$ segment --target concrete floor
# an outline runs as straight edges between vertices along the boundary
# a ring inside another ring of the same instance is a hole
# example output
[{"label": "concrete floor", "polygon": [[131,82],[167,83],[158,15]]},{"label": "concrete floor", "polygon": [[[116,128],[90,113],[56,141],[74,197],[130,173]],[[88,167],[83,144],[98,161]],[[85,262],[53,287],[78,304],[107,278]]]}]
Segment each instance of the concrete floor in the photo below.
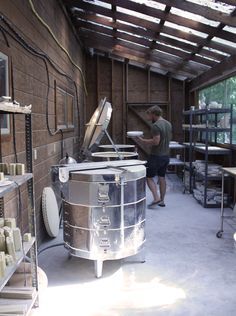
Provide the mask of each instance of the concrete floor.
[{"label": "concrete floor", "polygon": [[[146,263],[135,262],[135,258],[104,262],[103,277],[99,279],[94,278],[93,261],[76,258],[68,259],[66,250],[62,247],[53,248],[42,253],[39,257],[39,266],[46,272],[49,282],[48,288],[41,291],[40,300],[40,308],[34,312],[34,315],[51,315],[112,316],[155,315],[202,316],[227,316],[236,315],[236,251],[233,239],[233,229],[227,225],[222,239],[217,239],[215,235],[219,227],[219,209],[204,209],[189,195],[183,195],[181,185],[168,176],[168,190],[165,208],[148,209],[146,229],[147,236],[146,249]],[[151,201],[151,194],[147,191],[147,202]]]}]

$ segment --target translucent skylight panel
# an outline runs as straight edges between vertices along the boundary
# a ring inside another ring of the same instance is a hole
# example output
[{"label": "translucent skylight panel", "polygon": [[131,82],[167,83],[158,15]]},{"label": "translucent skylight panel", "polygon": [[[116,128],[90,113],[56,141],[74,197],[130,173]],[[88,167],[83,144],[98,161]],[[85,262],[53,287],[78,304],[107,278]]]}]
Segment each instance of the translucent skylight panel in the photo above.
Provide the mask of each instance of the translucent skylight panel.
[{"label": "translucent skylight panel", "polygon": [[181,57],[179,57],[173,54],[171,54],[167,52],[165,52],[160,49],[161,50],[157,49],[154,49],[153,52],[157,53],[157,56],[161,54],[163,54],[164,57],[165,55],[167,59],[168,57],[168,62],[174,63],[182,60]]},{"label": "translucent skylight panel", "polygon": [[[104,29],[113,30],[113,27],[104,25],[96,22],[90,21],[89,22],[89,23],[95,26],[98,26],[104,28]],[[83,21],[87,22],[87,20],[83,19],[78,19],[78,21]]]},{"label": "translucent skylight panel", "polygon": [[236,48],[236,43],[234,42],[233,42],[226,40],[225,40],[221,38],[215,37],[211,40],[213,41],[224,45],[229,46]]},{"label": "translucent skylight panel", "polygon": [[[127,22],[122,20],[118,20],[116,21],[126,25],[137,27],[137,25],[132,23]],[[140,26],[139,25],[139,27],[140,27]]]},{"label": "translucent skylight panel", "polygon": [[223,30],[230,32],[234,34],[236,34],[236,27],[225,26]]},{"label": "translucent skylight panel", "polygon": [[207,25],[214,26],[212,27],[216,27],[221,23],[207,19],[199,15],[191,13],[191,12],[186,11],[172,7],[171,9],[171,13],[175,14],[179,16],[184,16],[186,18],[190,19],[194,21],[203,23]]},{"label": "translucent skylight panel", "polygon": [[120,12],[134,16],[145,20],[148,21],[156,23],[159,23],[160,21],[160,19],[144,14],[137,12],[135,12],[131,10],[119,7],[117,7],[117,11]]},{"label": "translucent skylight panel", "polygon": [[166,37],[167,37],[180,41],[180,45],[182,43],[192,44],[191,45],[197,46],[197,44],[193,42],[183,39],[182,38],[173,36],[166,33],[160,33],[160,34],[165,36]]},{"label": "translucent skylight panel", "polygon": [[200,37],[205,38],[209,35],[192,29],[187,27],[186,27],[176,24],[166,21],[165,24],[165,25],[181,31],[183,31],[187,33],[195,35]]},{"label": "translucent skylight panel", "polygon": [[229,5],[224,3],[224,2],[212,0],[188,0],[186,1],[191,2],[200,5],[208,7],[221,12],[229,14],[232,13],[235,8],[235,6]]},{"label": "translucent skylight panel", "polygon": [[[131,33],[132,32],[123,31],[122,29],[122,31],[118,29],[119,32],[123,34],[129,35],[137,38],[141,38],[144,39],[149,40],[149,38],[144,37],[137,34]],[[150,42],[151,44],[151,41]]]},{"label": "translucent skylight panel", "polygon": [[205,49],[212,52],[222,55],[226,57],[229,57],[230,55],[230,54],[217,50],[210,47],[204,46],[204,50]]},{"label": "translucent skylight panel", "polygon": [[[123,41],[124,42],[138,46],[142,48],[146,48],[147,46],[137,43],[135,43],[132,41],[131,41],[121,38],[118,36],[117,39],[119,39]],[[151,42],[150,43],[151,45]]]},{"label": "translucent skylight panel", "polygon": [[202,53],[198,54],[194,54],[197,56],[207,60],[213,61],[217,63],[220,63],[220,61],[216,60],[213,58],[207,57],[200,54]]},{"label": "translucent skylight panel", "polygon": [[96,5],[106,8],[111,9],[112,6],[110,6],[112,5],[98,0],[92,0],[94,1],[88,0],[82,0],[85,2],[91,3],[91,2]]},{"label": "translucent skylight panel", "polygon": [[139,4],[143,4],[152,8],[158,9],[163,11],[165,9],[166,5],[159,3],[155,1],[149,0],[132,0],[132,2],[139,3]]},{"label": "translucent skylight panel", "polygon": [[157,40],[156,43],[166,47],[173,48],[173,49],[181,51],[188,53],[189,52],[186,52],[186,50],[179,48],[181,47],[176,47],[176,46],[164,43],[160,42]]}]

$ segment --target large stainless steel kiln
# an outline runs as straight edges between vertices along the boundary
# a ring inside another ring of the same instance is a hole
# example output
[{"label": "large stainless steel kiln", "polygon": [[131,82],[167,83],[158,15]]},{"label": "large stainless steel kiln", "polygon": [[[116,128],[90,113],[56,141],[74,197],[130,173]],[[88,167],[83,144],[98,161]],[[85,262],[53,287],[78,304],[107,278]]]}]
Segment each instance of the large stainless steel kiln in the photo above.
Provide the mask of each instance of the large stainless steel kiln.
[{"label": "large stainless steel kiln", "polygon": [[[69,165],[61,165],[52,167],[52,177],[54,188],[59,189],[63,197],[64,221],[64,238],[65,246],[71,255],[83,258],[90,259],[95,261],[95,273],[98,278],[102,275],[102,265],[104,260],[118,259],[137,254],[143,247],[145,240],[145,206],[146,198],[145,183],[146,169],[143,161],[137,160],[117,160],[119,161],[99,162],[91,162]],[[98,119],[103,117],[103,122],[99,122],[99,130],[104,134],[109,122],[108,117],[103,111],[107,112],[107,108],[110,112],[110,106],[104,106],[95,112]],[[92,147],[94,143],[98,143],[97,138],[101,139],[101,133],[94,137],[94,131],[97,130],[90,125],[87,127],[93,131],[93,135],[87,133],[87,137],[84,144],[83,149],[87,152]],[[86,140],[93,139],[93,143]],[[106,122],[104,127],[104,117]]]}]

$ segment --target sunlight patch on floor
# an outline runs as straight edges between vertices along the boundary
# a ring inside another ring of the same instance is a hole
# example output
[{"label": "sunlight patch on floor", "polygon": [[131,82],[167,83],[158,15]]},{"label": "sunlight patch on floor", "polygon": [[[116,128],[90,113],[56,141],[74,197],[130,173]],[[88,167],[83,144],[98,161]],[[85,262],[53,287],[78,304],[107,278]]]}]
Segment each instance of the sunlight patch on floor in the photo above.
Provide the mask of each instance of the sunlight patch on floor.
[{"label": "sunlight patch on floor", "polygon": [[36,315],[72,315],[95,316],[117,316],[122,314],[122,311],[126,312],[129,310],[144,310],[148,308],[161,307],[172,305],[181,300],[185,299],[186,295],[183,289],[173,286],[164,284],[161,280],[156,277],[146,282],[136,280],[134,272],[127,275],[121,268],[108,278],[95,279],[91,282],[70,285],[68,284],[59,286],[49,287],[41,296],[41,307]]}]

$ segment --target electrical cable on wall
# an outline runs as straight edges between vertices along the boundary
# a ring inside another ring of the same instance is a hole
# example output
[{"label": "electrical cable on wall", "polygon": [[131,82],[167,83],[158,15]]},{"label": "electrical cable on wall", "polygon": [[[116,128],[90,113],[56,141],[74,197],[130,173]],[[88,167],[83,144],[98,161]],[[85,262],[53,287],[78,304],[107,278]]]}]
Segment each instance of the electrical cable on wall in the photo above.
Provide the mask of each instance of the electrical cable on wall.
[{"label": "electrical cable on wall", "polygon": [[37,18],[48,31],[54,40],[57,44],[63,51],[67,56],[74,67],[76,67],[79,71],[81,75],[83,83],[85,93],[87,96],[87,90],[85,82],[85,78],[83,74],[83,72],[81,68],[72,58],[70,54],[66,48],[61,44],[55,35],[52,30],[49,26],[41,17],[37,12],[33,4],[32,0],[28,0],[32,11]]},{"label": "electrical cable on wall", "polygon": [[[30,53],[35,56],[41,58],[44,62],[46,68],[47,74],[48,72],[48,67],[46,61],[48,61],[55,71],[66,78],[68,80],[73,83],[73,84],[75,88],[76,98],[76,102],[79,120],[80,137],[79,142],[81,142],[82,132],[82,125],[79,106],[78,101],[78,96],[77,85],[73,78],[68,75],[61,70],[60,70],[58,66],[54,64],[54,63],[48,55],[42,52],[37,50],[26,42],[19,33],[15,31],[10,22],[9,22],[2,14],[0,18],[11,31],[12,32],[9,31],[4,27],[0,25],[0,29],[2,32],[7,33],[10,37],[16,41],[25,49]],[[53,132],[49,129],[48,128],[49,134],[53,134],[56,132]],[[48,96],[49,92],[49,86],[50,84],[49,80],[47,81],[49,82],[47,96]],[[47,122],[47,126],[49,127],[48,121],[48,117],[46,114]],[[58,129],[57,133],[62,133],[62,131]],[[46,112],[47,110],[47,105],[46,107]],[[48,101],[48,97],[47,98],[47,103]],[[48,74],[47,77],[48,78]]]}]

